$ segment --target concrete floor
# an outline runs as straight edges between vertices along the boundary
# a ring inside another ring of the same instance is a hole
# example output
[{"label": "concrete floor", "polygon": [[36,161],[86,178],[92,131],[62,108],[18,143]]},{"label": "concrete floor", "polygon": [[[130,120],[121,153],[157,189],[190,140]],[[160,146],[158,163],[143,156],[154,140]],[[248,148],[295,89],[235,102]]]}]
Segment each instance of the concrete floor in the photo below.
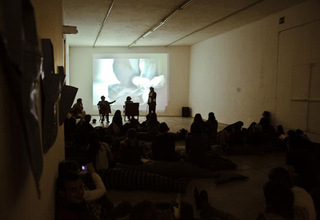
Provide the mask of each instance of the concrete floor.
[{"label": "concrete floor", "polygon": [[[285,153],[272,153],[268,154],[241,156],[220,155],[223,157],[228,158],[235,162],[239,167],[235,170],[222,172],[235,172],[249,177],[249,179],[229,182],[219,185],[215,184],[215,179],[194,179],[188,185],[186,194],[181,195],[181,199],[190,203],[195,206],[195,202],[192,193],[193,186],[196,186],[199,190],[206,189],[209,195],[209,200],[212,206],[221,210],[229,213],[242,220],[256,219],[257,215],[264,211],[265,204],[262,189],[267,180],[267,173],[274,167],[281,166],[285,166]],[[116,204],[122,200],[127,200],[133,204],[142,200],[147,199],[154,202],[175,201],[177,194],[175,193],[169,193],[145,191],[123,191],[111,190],[107,192],[109,198]],[[194,118],[172,117],[159,117],[158,121],[167,123],[171,132],[176,132],[182,128],[190,130],[190,126]],[[178,148],[184,147],[182,142],[177,143]],[[194,207],[194,213],[197,218],[198,214]],[[145,117],[140,117],[139,121],[142,122]],[[225,126],[219,124],[219,130]],[[94,126],[101,125],[100,122]]]}]

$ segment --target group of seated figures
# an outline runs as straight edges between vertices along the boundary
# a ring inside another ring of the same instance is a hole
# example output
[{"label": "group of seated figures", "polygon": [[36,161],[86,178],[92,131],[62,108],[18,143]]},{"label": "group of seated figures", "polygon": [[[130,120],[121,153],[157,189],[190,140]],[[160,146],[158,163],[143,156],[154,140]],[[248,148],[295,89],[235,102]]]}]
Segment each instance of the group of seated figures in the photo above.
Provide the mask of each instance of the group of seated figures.
[{"label": "group of seated figures", "polygon": [[[289,130],[286,135],[281,125],[274,129],[269,112],[264,112],[262,117],[258,123],[254,122],[247,128],[243,128],[244,123],[239,121],[229,125],[222,129],[218,129],[218,123],[213,112],[208,113],[208,120],[203,120],[201,114],[196,114],[190,128],[190,132],[183,128],[177,133],[170,132],[170,128],[167,123],[158,121],[157,115],[153,113],[147,115],[146,120],[141,123],[133,117],[124,124],[120,109],[116,110],[111,123],[106,127],[98,126],[94,128],[91,124],[91,116],[84,113],[83,106],[75,112],[75,108],[71,109],[65,122],[66,160],[60,163],[57,184],[57,219],[189,219],[195,219],[194,211],[199,212],[200,219],[236,219],[238,218],[224,211],[216,209],[210,204],[208,192],[204,189],[199,191],[195,187],[192,193],[195,200],[196,207],[180,199],[158,203],[147,200],[134,204],[124,201],[115,207],[113,203],[108,199],[106,189],[127,190],[149,190],[167,192],[175,192],[179,195],[186,193],[186,187],[193,178],[217,178],[216,183],[220,183],[234,179],[246,179],[243,175],[221,171],[234,169],[238,166],[232,161],[223,157],[224,154],[247,155],[281,151],[287,153],[286,162],[288,169],[281,167],[275,168],[269,172],[269,180],[263,188],[266,205],[266,211],[258,215],[256,219],[315,219],[320,206],[320,151],[319,144],[311,142],[301,130]],[[177,141],[185,143],[185,149],[176,148]],[[80,114],[81,120],[76,124],[76,119]]]}]

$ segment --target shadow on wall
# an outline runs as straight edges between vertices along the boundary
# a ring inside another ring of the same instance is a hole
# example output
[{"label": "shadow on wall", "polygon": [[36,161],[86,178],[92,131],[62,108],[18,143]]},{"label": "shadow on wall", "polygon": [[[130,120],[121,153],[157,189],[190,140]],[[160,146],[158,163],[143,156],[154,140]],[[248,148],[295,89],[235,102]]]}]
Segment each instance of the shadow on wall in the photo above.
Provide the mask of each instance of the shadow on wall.
[{"label": "shadow on wall", "polygon": [[[3,166],[4,173],[1,186],[3,193],[0,198],[5,202],[3,211],[11,211],[9,208],[14,206],[15,203],[19,201],[20,196],[22,195],[24,190],[30,186],[26,187],[28,176],[31,175],[30,163],[28,160],[27,150],[24,144],[24,138],[22,133],[22,129],[16,108],[13,102],[9,99],[10,95],[6,96],[4,94],[11,94],[7,91],[1,94],[5,96],[6,101],[2,99],[2,113],[0,119],[2,122],[0,133],[3,134],[3,139],[1,144],[4,152],[1,158],[2,161],[1,166]],[[35,189],[35,196],[37,191],[35,183],[34,185]]]}]

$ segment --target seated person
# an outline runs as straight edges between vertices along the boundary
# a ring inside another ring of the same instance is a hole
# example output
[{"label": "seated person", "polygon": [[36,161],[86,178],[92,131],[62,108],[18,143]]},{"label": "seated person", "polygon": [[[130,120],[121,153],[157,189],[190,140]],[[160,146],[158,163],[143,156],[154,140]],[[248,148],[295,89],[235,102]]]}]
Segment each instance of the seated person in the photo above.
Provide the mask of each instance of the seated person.
[{"label": "seated person", "polygon": [[290,219],[294,219],[298,220],[309,219],[309,213],[304,207],[294,206],[294,194],[290,188],[283,184],[278,183],[273,181],[268,181],[265,185],[263,189],[265,198],[266,205],[266,209],[264,214],[260,214],[257,218],[257,220],[279,219],[280,220]]},{"label": "seated person", "polygon": [[129,129],[127,133],[127,139],[121,144],[120,149],[120,159],[122,163],[127,164],[142,164],[141,157],[143,153],[143,149],[141,147],[139,142],[136,138],[136,130],[134,129]]},{"label": "seated person", "polygon": [[281,167],[276,167],[271,170],[269,174],[269,180],[275,182],[286,185],[287,186],[293,191],[294,195],[294,205],[297,206],[303,207],[307,209],[309,213],[309,219],[312,220],[316,220],[316,213],[314,203],[312,198],[310,194],[302,188],[295,186],[291,183],[291,180],[288,172],[285,168]]},{"label": "seated person", "polygon": [[159,133],[154,139],[152,143],[152,158],[153,160],[164,161],[177,161],[178,157],[175,151],[175,142],[173,136],[168,134],[169,128],[165,122],[164,122],[160,124],[159,129]]},{"label": "seated person", "polygon": [[186,147],[187,161],[192,164],[199,167],[213,171],[220,170],[230,169],[234,169],[238,166],[230,160],[221,158],[213,154],[209,154],[207,150],[209,145],[209,142],[206,136],[202,133],[201,124],[200,122],[194,122],[191,126],[191,132],[188,136],[186,140]]},{"label": "seated person", "polygon": [[123,201],[115,209],[113,204],[106,196],[106,189],[99,175],[96,173],[92,164],[87,164],[87,172],[93,182],[93,186],[89,187],[91,191],[83,182],[81,174],[78,163],[71,160],[67,160],[59,163],[59,176],[57,180],[57,188],[56,215],[56,219],[62,220],[83,219],[97,219],[109,217],[122,217],[129,213],[131,209],[130,203]]},{"label": "seated person", "polygon": [[94,163],[93,164],[98,173],[100,173],[109,168],[109,164],[113,162],[113,155],[110,148],[108,144],[103,142],[100,142],[99,134],[97,132],[93,131],[88,134],[88,140],[89,144],[87,150],[88,162]]},{"label": "seated person", "polygon": [[92,176],[97,188],[94,193],[89,191],[90,190],[85,190],[84,184],[79,174],[75,172],[70,171],[66,171],[59,175],[57,182],[57,190],[58,194],[56,210],[56,219],[62,220],[79,219],[91,219],[100,218],[100,210],[94,214],[92,213],[87,204],[87,202],[92,201],[99,198],[105,194],[106,190],[102,181],[100,177],[95,173],[92,165],[88,165],[88,171]]},{"label": "seated person", "polygon": [[[199,113],[197,113],[194,118],[193,124],[195,122],[197,122],[201,124],[201,131],[204,135],[206,131],[206,124],[202,117],[203,116]],[[190,129],[191,131],[191,126]]]},{"label": "seated person", "polygon": [[151,113],[149,118],[146,124],[147,126],[147,133],[152,136],[154,136],[158,134],[159,122],[157,119],[157,117],[156,113]]},{"label": "seated person", "polygon": [[142,128],[146,128],[147,127],[147,123],[150,117],[150,114],[147,114],[146,116],[146,120],[141,123],[140,126]]},{"label": "seated person", "polygon": [[91,119],[91,115],[85,115],[84,120],[79,122],[76,127],[76,142],[82,144],[87,143],[87,136],[90,132],[94,130],[93,126],[90,123]]},{"label": "seated person", "polygon": [[273,136],[277,136],[277,134],[274,128],[271,123],[271,119],[270,112],[266,111],[264,111],[262,115],[262,117],[259,122],[259,124],[261,124],[263,131],[267,134]]},{"label": "seated person", "polygon": [[64,121],[64,127],[65,141],[68,142],[74,142],[75,140],[74,133],[75,135],[76,127],[76,117],[75,119],[73,112],[74,112],[71,108],[68,112],[67,116]]},{"label": "seated person", "polygon": [[209,139],[211,144],[215,144],[215,142],[217,134],[218,127],[218,123],[213,112],[210,112],[208,115],[208,119],[205,123],[206,127],[206,133]]},{"label": "seated person", "polygon": [[202,123],[197,121],[192,123],[191,127],[191,131],[186,140],[186,152],[188,161],[195,165],[199,165],[205,163],[203,162],[207,160],[207,150],[209,146],[209,142],[207,138],[202,132]]},{"label": "seated person", "polygon": [[303,188],[309,192],[313,188],[319,187],[320,165],[315,156],[311,151],[311,143],[307,140],[300,136],[293,133],[289,135],[288,144],[289,150],[286,157],[286,164],[287,164],[290,177],[294,180],[295,185]]},{"label": "seated person", "polygon": [[82,100],[81,98],[78,98],[76,103],[74,104],[72,108],[74,112],[75,117],[78,118],[83,118],[85,116],[85,112],[83,107]]},{"label": "seated person", "polygon": [[124,134],[126,134],[129,129],[132,128],[138,130],[140,125],[139,121],[136,119],[132,117],[130,121],[130,122],[125,123],[122,128]]}]

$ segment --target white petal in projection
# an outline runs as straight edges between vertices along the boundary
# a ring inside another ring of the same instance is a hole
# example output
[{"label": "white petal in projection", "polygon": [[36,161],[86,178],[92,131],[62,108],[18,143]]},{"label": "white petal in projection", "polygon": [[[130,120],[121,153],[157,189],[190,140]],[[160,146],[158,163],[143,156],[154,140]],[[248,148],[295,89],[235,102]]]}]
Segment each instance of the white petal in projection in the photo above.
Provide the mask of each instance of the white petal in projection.
[{"label": "white petal in projection", "polygon": [[151,87],[154,87],[156,89],[162,88],[165,84],[166,80],[165,82],[165,78],[162,74],[161,76],[157,76],[152,79],[151,82]]},{"label": "white petal in projection", "polygon": [[132,80],[133,84],[140,88],[149,88],[151,84],[151,82],[148,78],[140,77],[134,77]]}]

